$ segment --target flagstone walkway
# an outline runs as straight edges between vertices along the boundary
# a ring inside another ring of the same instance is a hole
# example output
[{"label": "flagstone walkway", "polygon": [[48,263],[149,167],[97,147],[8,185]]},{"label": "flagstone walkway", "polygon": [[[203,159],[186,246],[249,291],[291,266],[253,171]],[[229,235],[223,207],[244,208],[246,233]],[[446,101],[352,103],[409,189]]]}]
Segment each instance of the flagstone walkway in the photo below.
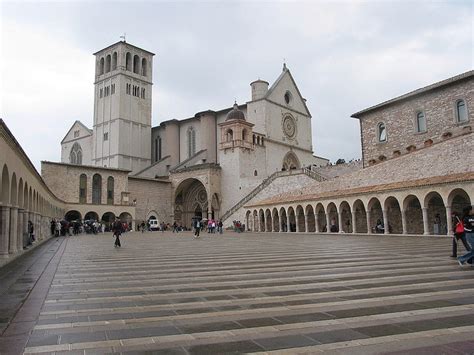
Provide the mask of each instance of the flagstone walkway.
[{"label": "flagstone walkway", "polygon": [[177,234],[153,232],[149,233],[130,233],[122,238],[122,248],[114,248],[111,234],[53,239],[18,261],[16,267],[0,268],[0,304],[1,354],[27,353],[56,354],[151,353],[162,354],[273,353],[279,354],[314,353],[319,352],[357,354],[383,353],[400,354],[468,354],[474,352],[474,268],[460,266],[450,257],[451,239],[446,238],[331,235],[227,233],[223,235],[202,234],[202,239],[194,240],[189,232]]}]

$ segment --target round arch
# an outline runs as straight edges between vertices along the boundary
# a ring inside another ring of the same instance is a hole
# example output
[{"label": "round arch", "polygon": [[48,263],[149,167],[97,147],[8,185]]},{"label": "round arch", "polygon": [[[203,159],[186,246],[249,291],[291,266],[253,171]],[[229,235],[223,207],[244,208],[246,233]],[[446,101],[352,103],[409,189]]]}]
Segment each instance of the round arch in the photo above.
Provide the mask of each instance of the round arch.
[{"label": "round arch", "polygon": [[84,216],[84,220],[90,220],[99,221],[99,217],[97,213],[93,211],[91,211],[87,212]]},{"label": "round arch", "polygon": [[316,220],[314,210],[312,205],[307,205],[305,209],[307,221],[308,230],[305,232],[316,232]]},{"label": "round arch", "polygon": [[447,199],[448,203],[448,206],[451,206],[451,212],[457,214],[455,215],[461,216],[464,208],[470,205],[472,205],[472,202],[469,196],[465,190],[460,188],[456,188],[451,191],[450,192]]},{"label": "round arch", "polygon": [[24,208],[24,188],[23,179],[21,178],[19,179],[18,192],[18,205],[20,208]]},{"label": "round arch", "polygon": [[283,159],[282,164],[282,171],[285,171],[298,169],[302,168],[299,160],[295,153],[293,151],[289,151],[285,156]]},{"label": "round arch", "polygon": [[249,209],[246,213],[245,218],[246,227],[247,231],[252,231],[253,229],[253,225],[251,225],[252,221],[251,215],[251,211]]},{"label": "round arch", "polygon": [[320,232],[327,232],[328,228],[327,227],[327,222],[325,209],[322,203],[318,203],[315,208],[315,210],[317,229]]},{"label": "round arch", "polygon": [[[190,228],[192,227],[192,218],[196,216],[205,219],[209,216],[208,212],[212,213],[212,205],[209,211],[209,198],[204,184],[198,178],[188,178],[179,183],[175,191],[174,198],[175,209],[174,210],[174,220],[180,225]],[[216,204],[218,204],[218,200],[216,200]]]},{"label": "round arch", "polygon": [[115,214],[112,212],[107,212],[102,215],[101,219],[102,223],[103,221],[109,228],[111,225],[115,220]]},{"label": "round arch", "polygon": [[276,232],[280,232],[280,220],[278,211],[276,207],[274,209],[273,207],[272,213],[273,231]]},{"label": "round arch", "polygon": [[408,195],[403,202],[403,207],[405,215],[407,234],[423,234],[424,232],[423,217],[422,208],[419,200],[417,196],[413,195]]},{"label": "round arch", "polygon": [[254,210],[252,214],[253,223],[252,221],[253,227],[253,231],[255,232],[259,231],[258,214],[257,210]]},{"label": "round arch", "polygon": [[296,215],[293,207],[290,206],[288,209],[288,216],[289,222],[288,231],[292,232],[296,232]]},{"label": "round arch", "polygon": [[297,226],[296,231],[301,232],[306,232],[305,223],[306,225],[305,216],[305,215],[303,207],[301,205],[297,205],[296,208],[295,212],[296,218],[296,222]]},{"label": "round arch", "polygon": [[2,187],[1,194],[1,202],[4,204],[8,204],[10,201],[10,181],[8,168],[6,164],[3,167],[2,171],[2,175],[1,186]]},{"label": "round arch", "polygon": [[331,226],[335,225],[339,231],[340,229],[340,225],[338,215],[338,211],[336,206],[334,202],[330,202],[327,206],[327,214],[329,218],[328,220],[329,220],[328,232],[331,232]]},{"label": "round arch", "polygon": [[76,210],[69,210],[65,215],[65,220],[69,222],[79,220],[83,219],[82,218],[82,216],[80,212]]},{"label": "round arch", "polygon": [[393,196],[390,196],[385,199],[384,204],[384,208],[386,211],[387,216],[388,224],[387,228],[389,233],[399,234],[403,234],[402,216],[401,207],[398,199]]},{"label": "round arch", "polygon": [[265,217],[263,209],[260,209],[258,212],[259,230],[261,232],[265,232]]},{"label": "round arch", "polygon": [[368,233],[367,219],[367,215],[365,206],[363,202],[359,199],[358,199],[353,203],[352,210],[354,213],[355,221],[353,221],[354,234],[355,233]]},{"label": "round arch", "polygon": [[284,207],[281,207],[279,212],[280,224],[280,231],[283,232],[288,232],[288,228],[287,221],[288,221],[287,217],[287,213]]},{"label": "round arch", "polygon": [[353,229],[353,224],[352,217],[351,208],[348,202],[346,201],[342,201],[339,206],[340,216],[341,216],[340,227],[341,231],[345,232],[346,233],[352,233]]},{"label": "round arch", "polygon": [[265,230],[268,232],[272,232],[273,230],[273,224],[272,215],[270,209],[266,209],[265,212],[265,224],[266,222]]},{"label": "round arch", "polygon": [[18,190],[16,174],[14,173],[13,172],[11,182],[10,201],[11,205],[16,206],[18,202]]},{"label": "round arch", "polygon": [[428,228],[429,234],[440,235],[447,235],[447,218],[445,204],[442,197],[439,193],[435,191],[431,191],[424,197],[423,205],[426,209],[428,221]]},{"label": "round arch", "polygon": [[383,217],[382,206],[378,198],[376,197],[372,197],[369,201],[367,205],[367,209],[369,213],[369,217],[370,225],[368,225],[369,230],[375,232],[375,233],[379,233],[382,231],[377,231],[375,227],[379,224],[383,224],[384,220]]}]

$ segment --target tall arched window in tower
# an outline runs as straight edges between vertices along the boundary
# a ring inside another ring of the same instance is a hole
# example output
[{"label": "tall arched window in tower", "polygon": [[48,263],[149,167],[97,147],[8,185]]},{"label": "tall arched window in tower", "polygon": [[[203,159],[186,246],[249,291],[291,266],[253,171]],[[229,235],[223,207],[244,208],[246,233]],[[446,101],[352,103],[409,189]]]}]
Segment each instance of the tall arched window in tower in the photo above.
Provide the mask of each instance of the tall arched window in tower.
[{"label": "tall arched window in tower", "polygon": [[117,69],[117,52],[114,52],[112,56],[112,68],[110,69],[115,70]]},{"label": "tall arched window in tower", "polygon": [[195,154],[196,150],[196,136],[195,131],[193,127],[189,127],[187,132],[188,148],[188,157],[190,157]]},{"label": "tall arched window in tower", "polygon": [[100,59],[99,70],[99,75],[105,74],[104,73],[104,65],[105,63],[104,58],[102,58]]},{"label": "tall arched window in tower", "polygon": [[130,52],[127,52],[126,55],[126,70],[131,71],[132,69],[132,58]]},{"label": "tall arched window in tower", "polygon": [[114,202],[114,178],[111,176],[109,176],[107,180],[107,204],[108,204],[112,205]]},{"label": "tall arched window in tower", "polygon": [[79,143],[75,142],[72,147],[70,153],[70,163],[73,164],[81,165],[82,163],[82,149]]},{"label": "tall arched window in tower", "polygon": [[143,58],[142,61],[142,75],[145,76],[147,75],[147,62],[146,58]]},{"label": "tall arched window in tower", "polygon": [[102,183],[102,180],[101,175],[97,174],[93,174],[92,185],[92,203],[95,204],[101,204]]},{"label": "tall arched window in tower", "polygon": [[110,72],[111,68],[111,56],[109,55],[106,56],[105,69],[105,73]]},{"label": "tall arched window in tower", "polygon": [[138,55],[135,55],[133,58],[133,72],[139,74],[139,71],[140,59]]},{"label": "tall arched window in tower", "polygon": [[242,131],[242,141],[246,141],[247,139],[247,131],[248,130],[244,129]]},{"label": "tall arched window in tower", "polygon": [[87,178],[86,174],[82,174],[80,175],[79,190],[79,203],[85,204],[87,200]]}]

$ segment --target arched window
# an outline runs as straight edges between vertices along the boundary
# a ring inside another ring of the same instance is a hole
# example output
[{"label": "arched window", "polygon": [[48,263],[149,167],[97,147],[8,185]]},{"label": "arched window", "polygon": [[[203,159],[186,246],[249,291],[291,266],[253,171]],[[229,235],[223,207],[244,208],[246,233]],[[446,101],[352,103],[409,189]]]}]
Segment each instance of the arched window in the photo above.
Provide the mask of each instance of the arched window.
[{"label": "arched window", "polygon": [[147,75],[147,62],[146,58],[143,58],[142,61],[142,75],[145,76]]},{"label": "arched window", "polygon": [[226,142],[231,142],[233,139],[233,133],[232,129],[228,129],[226,132]]},{"label": "arched window", "polygon": [[254,176],[257,176],[258,174],[257,170],[254,170]]},{"label": "arched window", "polygon": [[260,138],[261,137],[257,136],[257,145],[260,145]]},{"label": "arched window", "polygon": [[381,142],[386,142],[387,140],[387,136],[386,127],[384,123],[382,122],[378,124],[377,135],[378,141]]},{"label": "arched window", "polygon": [[107,180],[107,204],[111,204],[111,206],[114,202],[114,178],[111,176],[109,176]]},{"label": "arched window", "polygon": [[188,157],[190,157],[195,154],[196,150],[196,136],[195,131],[193,127],[189,127],[188,132],[187,130],[188,148]]},{"label": "arched window", "polygon": [[467,122],[468,120],[467,109],[466,104],[464,100],[458,100],[456,103],[456,119],[458,123]]},{"label": "arched window", "polygon": [[85,174],[81,174],[80,176],[79,191],[79,203],[81,203],[85,204],[87,200],[87,177]]},{"label": "arched window", "polygon": [[140,59],[138,55],[135,55],[133,59],[133,72],[139,74],[139,71]]},{"label": "arched window", "polygon": [[110,69],[115,70],[117,69],[117,52],[114,52],[112,56],[112,68]]},{"label": "arched window", "polygon": [[82,163],[82,149],[79,143],[75,142],[73,145],[72,149],[71,147],[70,158],[70,163],[72,164],[76,164],[81,165]]},{"label": "arched window", "polygon": [[127,52],[126,55],[126,70],[131,71],[132,69],[132,60],[130,52]]},{"label": "arched window", "polygon": [[105,69],[105,73],[110,72],[111,66],[111,56],[109,55],[106,56]]},{"label": "arched window", "polygon": [[105,64],[104,58],[102,58],[100,59],[99,70],[99,75],[105,74],[104,73],[104,62]]},{"label": "arched window", "polygon": [[101,204],[102,183],[102,180],[101,175],[97,174],[93,174],[92,189],[92,203],[95,204]]},{"label": "arched window", "polygon": [[242,140],[245,141],[246,141],[247,137],[247,131],[248,130],[244,129],[242,131]]},{"label": "arched window", "polygon": [[418,112],[416,118],[416,131],[419,132],[426,132],[426,121],[425,117],[424,112],[420,111],[422,112]]}]

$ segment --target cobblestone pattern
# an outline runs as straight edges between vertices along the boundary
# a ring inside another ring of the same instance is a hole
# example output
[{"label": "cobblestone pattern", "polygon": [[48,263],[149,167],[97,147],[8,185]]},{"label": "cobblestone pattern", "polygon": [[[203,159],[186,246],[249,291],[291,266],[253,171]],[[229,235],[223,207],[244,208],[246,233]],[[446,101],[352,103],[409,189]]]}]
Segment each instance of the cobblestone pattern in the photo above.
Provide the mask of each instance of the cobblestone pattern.
[{"label": "cobblestone pattern", "polygon": [[449,238],[420,238],[368,236],[362,237],[328,235],[230,234],[210,236],[204,233],[201,240],[192,240],[190,233],[164,234],[158,232],[143,235],[135,233],[124,236],[122,249],[114,249],[112,235],[73,237],[69,240],[49,291],[26,347],[25,354],[72,352],[76,354],[158,351],[180,354],[202,354],[255,352],[296,353],[338,352],[367,354],[392,352],[413,353],[468,353],[474,351],[472,336],[474,329],[473,269],[460,267],[448,257],[451,242]]}]

